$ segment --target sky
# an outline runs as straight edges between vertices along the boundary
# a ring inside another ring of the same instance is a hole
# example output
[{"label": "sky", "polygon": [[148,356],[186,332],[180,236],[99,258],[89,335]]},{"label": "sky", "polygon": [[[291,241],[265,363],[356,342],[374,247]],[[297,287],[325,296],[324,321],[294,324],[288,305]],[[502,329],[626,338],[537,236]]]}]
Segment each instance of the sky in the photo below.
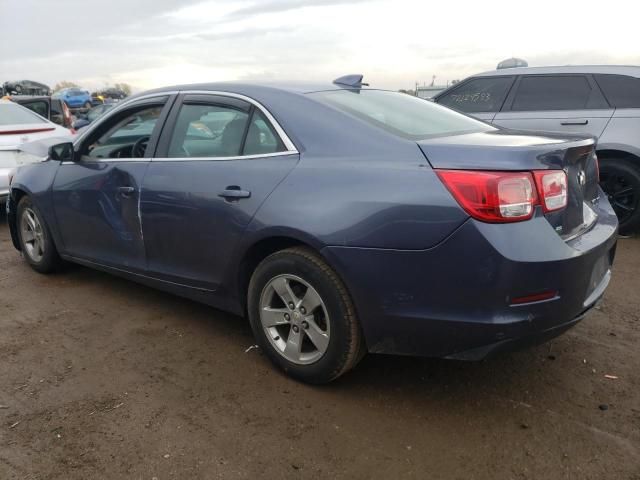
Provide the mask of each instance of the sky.
[{"label": "sky", "polygon": [[62,80],[72,81],[90,90],[119,82],[129,83],[137,91],[174,84],[216,81],[329,81],[346,74],[361,73],[373,87],[393,89],[414,89],[416,82],[441,84],[494,68],[499,61],[514,56],[526,59],[530,66],[578,64],[640,64],[637,35],[639,7],[633,1],[541,0],[530,2],[491,0],[477,1],[369,0],[0,0],[0,81],[30,79],[53,85]]}]

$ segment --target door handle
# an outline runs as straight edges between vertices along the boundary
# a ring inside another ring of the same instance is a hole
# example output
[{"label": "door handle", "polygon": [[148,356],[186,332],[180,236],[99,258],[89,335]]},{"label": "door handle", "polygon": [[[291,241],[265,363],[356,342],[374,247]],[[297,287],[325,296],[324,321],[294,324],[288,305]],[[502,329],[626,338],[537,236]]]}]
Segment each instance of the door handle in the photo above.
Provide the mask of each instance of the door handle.
[{"label": "door handle", "polygon": [[565,126],[576,125],[586,125],[590,122],[587,120],[582,120],[584,121],[566,122],[561,122],[561,125]]},{"label": "door handle", "polygon": [[130,186],[121,186],[123,187],[118,187],[117,190],[118,194],[122,196],[123,197],[129,197],[135,192],[135,188]]},{"label": "door handle", "polygon": [[233,185],[234,186],[229,186],[218,195],[219,197],[223,198],[228,201],[232,201],[244,198],[250,198],[251,194],[251,191],[242,190],[241,187]]}]

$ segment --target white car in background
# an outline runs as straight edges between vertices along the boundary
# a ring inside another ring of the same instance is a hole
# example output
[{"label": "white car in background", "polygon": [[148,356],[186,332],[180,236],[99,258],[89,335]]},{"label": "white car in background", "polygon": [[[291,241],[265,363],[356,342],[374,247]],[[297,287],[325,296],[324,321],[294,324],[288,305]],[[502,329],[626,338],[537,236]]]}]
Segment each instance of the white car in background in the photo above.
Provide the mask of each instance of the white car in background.
[{"label": "white car in background", "polygon": [[19,147],[25,143],[51,137],[68,138],[72,136],[71,131],[44,118],[32,111],[20,105],[10,101],[0,99],[0,205],[4,204],[9,192],[9,179],[11,172],[23,164],[37,162],[42,158],[20,151]]}]

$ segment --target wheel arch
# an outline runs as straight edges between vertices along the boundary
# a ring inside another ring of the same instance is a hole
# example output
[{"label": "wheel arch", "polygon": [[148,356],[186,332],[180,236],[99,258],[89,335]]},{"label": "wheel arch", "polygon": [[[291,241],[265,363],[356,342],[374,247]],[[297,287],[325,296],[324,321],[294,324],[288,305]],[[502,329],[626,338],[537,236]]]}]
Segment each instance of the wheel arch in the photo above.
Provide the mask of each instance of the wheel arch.
[{"label": "wheel arch", "polygon": [[22,198],[29,195],[27,191],[19,187],[11,187],[11,193],[7,199],[10,204],[9,214],[7,220],[10,232],[12,243],[17,250],[21,251],[17,230],[17,208],[18,204]]},{"label": "wheel arch", "polygon": [[246,309],[246,301],[250,279],[257,266],[266,258],[275,252],[294,247],[304,247],[309,249],[322,256],[320,248],[317,248],[317,244],[301,235],[296,235],[295,233],[287,232],[262,236],[250,243],[241,256],[238,265],[236,283],[239,301],[243,309]]},{"label": "wheel arch", "polygon": [[629,148],[625,146],[612,145],[603,145],[597,145],[596,152],[600,160],[605,158],[610,159],[622,159],[631,160],[636,166],[640,167],[640,149]]}]

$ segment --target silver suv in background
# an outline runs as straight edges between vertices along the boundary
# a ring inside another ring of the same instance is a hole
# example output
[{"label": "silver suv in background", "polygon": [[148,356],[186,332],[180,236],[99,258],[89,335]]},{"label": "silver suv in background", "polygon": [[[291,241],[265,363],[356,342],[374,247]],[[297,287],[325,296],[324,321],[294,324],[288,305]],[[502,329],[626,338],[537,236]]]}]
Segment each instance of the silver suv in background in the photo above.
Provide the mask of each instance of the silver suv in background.
[{"label": "silver suv in background", "polygon": [[627,233],[640,230],[640,66],[565,66],[561,67],[532,67],[503,69],[483,73],[467,78],[435,96],[433,101],[491,123],[510,129],[589,134],[598,137],[597,151],[600,162],[600,182],[619,218],[621,233]]}]

